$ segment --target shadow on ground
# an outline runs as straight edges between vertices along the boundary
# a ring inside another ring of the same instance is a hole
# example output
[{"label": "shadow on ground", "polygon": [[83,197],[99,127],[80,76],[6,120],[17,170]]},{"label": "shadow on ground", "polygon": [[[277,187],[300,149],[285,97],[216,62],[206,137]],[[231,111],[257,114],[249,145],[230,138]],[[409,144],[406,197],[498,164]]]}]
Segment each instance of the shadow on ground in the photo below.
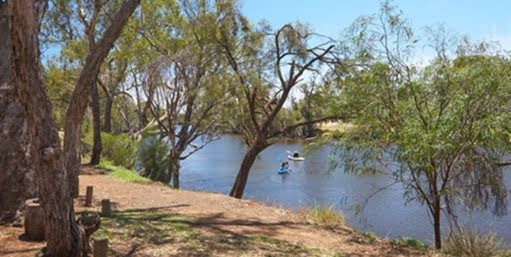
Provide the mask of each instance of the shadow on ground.
[{"label": "shadow on ground", "polygon": [[[153,208],[145,210],[140,209],[117,212],[111,217],[102,219],[102,228],[93,235],[97,237],[109,237],[111,248],[110,256],[242,256],[336,256],[336,254],[317,249],[310,248],[301,244],[294,244],[270,238],[266,235],[248,236],[243,234],[220,229],[220,225],[238,225],[264,227],[268,234],[271,234],[271,228],[277,226],[290,226],[294,224],[289,222],[277,223],[248,222],[243,220],[223,221],[217,220],[222,214],[215,215],[203,219],[195,220],[180,215],[164,212],[157,208]],[[209,233],[198,228],[208,226],[212,229]]]}]

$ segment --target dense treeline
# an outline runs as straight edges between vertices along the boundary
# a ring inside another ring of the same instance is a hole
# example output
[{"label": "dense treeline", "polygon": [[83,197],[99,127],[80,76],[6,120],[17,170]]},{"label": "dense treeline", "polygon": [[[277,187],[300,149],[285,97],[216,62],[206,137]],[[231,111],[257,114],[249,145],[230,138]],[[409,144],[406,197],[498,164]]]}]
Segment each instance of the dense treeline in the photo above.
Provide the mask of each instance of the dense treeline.
[{"label": "dense treeline", "polygon": [[[238,2],[233,0],[199,1],[154,1],[116,0],[104,1],[25,0],[1,2],[1,13],[14,16],[12,21],[0,24],[0,34],[10,44],[2,45],[1,86],[10,89],[0,92],[1,118],[6,146],[0,150],[1,164],[7,168],[0,178],[16,177],[19,183],[0,182],[13,188],[0,205],[1,219],[11,220],[26,197],[41,194],[48,226],[48,250],[56,256],[75,256],[70,249],[79,247],[83,240],[74,221],[72,198],[78,195],[78,175],[82,157],[95,166],[103,156],[122,166],[133,167],[138,157],[140,174],[179,188],[180,162],[226,133],[238,133],[248,147],[229,195],[242,199],[250,170],[258,154],[284,136],[316,137],[318,123],[328,121],[351,122],[355,128],[344,133],[340,146],[349,153],[343,157],[348,171],[389,173],[406,188],[405,200],[421,202],[432,217],[436,248],[442,248],[441,218],[456,222],[455,206],[459,205],[471,210],[491,210],[497,215],[506,214],[507,190],[503,182],[501,157],[509,151],[511,68],[509,55],[497,45],[452,36],[442,28],[428,28],[418,35],[400,12],[389,3],[382,3],[379,13],[357,19],[338,40],[317,34],[304,24],[291,23],[275,29],[263,22],[255,24],[242,15]],[[429,60],[418,62],[424,51],[434,54]],[[386,169],[382,163],[398,163],[398,168]],[[63,152],[56,131],[63,131]],[[44,51],[41,71],[39,47]],[[42,140],[41,131],[49,133],[49,137]],[[30,160],[23,156],[25,151],[31,151]],[[25,122],[28,129],[18,130]],[[58,201],[66,203],[56,209]],[[33,80],[23,81],[29,74]]]}]

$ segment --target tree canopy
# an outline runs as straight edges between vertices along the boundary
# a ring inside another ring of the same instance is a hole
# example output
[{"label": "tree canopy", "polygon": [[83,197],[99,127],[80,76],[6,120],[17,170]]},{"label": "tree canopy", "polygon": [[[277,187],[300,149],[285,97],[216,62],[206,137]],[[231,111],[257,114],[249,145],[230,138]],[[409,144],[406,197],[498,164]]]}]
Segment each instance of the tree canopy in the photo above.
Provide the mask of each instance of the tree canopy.
[{"label": "tree canopy", "polygon": [[[503,215],[507,208],[507,190],[503,180],[501,159],[509,150],[509,136],[510,116],[509,112],[510,82],[509,57],[485,43],[477,44],[452,37],[441,27],[427,30],[427,34],[420,37],[413,32],[404,18],[392,6],[383,5],[379,14],[361,19],[355,24],[351,43],[353,57],[360,60],[361,66],[344,79],[343,98],[347,107],[355,111],[354,122],[359,129],[346,138],[354,154],[347,160],[351,169],[389,173],[406,188],[404,197],[408,201],[417,201],[426,206],[433,219],[436,247],[441,248],[441,218],[444,214],[450,219],[456,219],[455,206],[460,204],[470,210],[479,209],[491,209],[496,215]],[[422,66],[414,63],[413,54],[422,43],[436,54],[429,64]],[[388,164],[395,161],[397,167],[381,164],[382,160]]]}]

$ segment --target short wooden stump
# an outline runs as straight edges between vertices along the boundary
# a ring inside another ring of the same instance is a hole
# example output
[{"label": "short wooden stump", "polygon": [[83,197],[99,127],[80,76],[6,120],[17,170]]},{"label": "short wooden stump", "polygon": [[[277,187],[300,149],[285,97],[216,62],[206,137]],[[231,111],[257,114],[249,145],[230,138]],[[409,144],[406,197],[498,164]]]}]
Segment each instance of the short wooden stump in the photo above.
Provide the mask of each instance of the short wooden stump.
[{"label": "short wooden stump", "polygon": [[96,257],[107,257],[108,249],[108,239],[106,238],[96,238],[94,239],[93,248],[93,256]]},{"label": "short wooden stump", "polygon": [[112,212],[111,204],[110,199],[103,199],[101,202],[101,216],[103,217],[107,217],[111,216]]},{"label": "short wooden stump", "polygon": [[25,212],[24,223],[25,233],[28,237],[29,240],[37,241],[41,241],[45,239],[45,231],[44,214],[38,198],[32,198],[34,199],[29,199],[25,201]]},{"label": "short wooden stump", "polygon": [[86,189],[85,205],[86,207],[90,207],[92,206],[93,192],[93,186],[87,186]]}]

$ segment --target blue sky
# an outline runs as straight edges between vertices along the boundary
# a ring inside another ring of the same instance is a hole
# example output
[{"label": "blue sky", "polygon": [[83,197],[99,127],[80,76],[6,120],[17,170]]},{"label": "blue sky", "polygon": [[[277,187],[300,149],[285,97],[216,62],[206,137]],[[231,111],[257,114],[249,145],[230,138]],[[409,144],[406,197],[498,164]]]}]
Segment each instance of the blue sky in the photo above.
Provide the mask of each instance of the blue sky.
[{"label": "blue sky", "polygon": [[[429,25],[446,24],[448,29],[454,33],[467,35],[473,40],[498,40],[506,49],[511,49],[511,1],[505,0],[422,0],[401,0],[393,2],[403,11],[405,16],[410,19],[415,28],[419,28]],[[253,22],[263,19],[268,20],[273,27],[278,27],[286,23],[299,20],[310,25],[319,33],[335,37],[339,36],[343,28],[345,28],[360,15],[368,15],[378,11],[380,1],[375,0],[246,0],[241,0],[242,10]]]}]

